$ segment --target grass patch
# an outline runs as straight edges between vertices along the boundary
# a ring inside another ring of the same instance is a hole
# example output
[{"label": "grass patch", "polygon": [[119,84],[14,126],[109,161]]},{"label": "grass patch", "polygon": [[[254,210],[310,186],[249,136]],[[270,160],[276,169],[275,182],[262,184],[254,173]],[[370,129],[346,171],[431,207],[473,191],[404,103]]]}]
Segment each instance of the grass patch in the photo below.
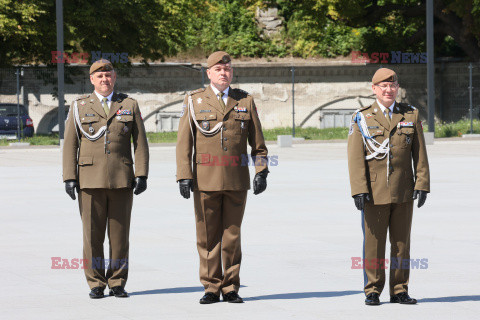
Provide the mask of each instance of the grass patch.
[{"label": "grass patch", "polygon": [[161,132],[155,133],[151,132],[147,132],[147,138],[150,144],[151,143],[175,143],[177,140],[177,132]]},{"label": "grass patch", "polygon": [[[348,128],[331,128],[321,129],[310,127],[304,128],[295,128],[295,137],[302,137],[306,140],[322,140],[343,139],[347,139],[348,135]],[[292,129],[293,128],[289,127],[282,128],[268,129],[263,130],[264,136],[266,140],[277,140],[277,135],[292,135]]]},{"label": "grass patch", "polygon": [[[461,137],[464,134],[470,133],[470,120],[464,119],[456,122],[448,123],[436,123],[435,128],[435,138],[457,137]],[[473,122],[473,133],[480,134],[480,120],[476,119]],[[428,126],[424,126],[424,131],[428,131]]]},{"label": "grass patch", "polygon": [[[348,135],[348,128],[331,128],[321,129],[310,127],[305,128],[295,128],[295,137],[302,137],[306,140],[320,140],[347,139]],[[470,133],[470,120],[463,119],[459,121],[451,123],[437,123],[435,126],[435,138],[458,137],[464,134]],[[28,142],[32,145],[59,145],[58,133],[51,135],[35,135],[30,138],[24,138],[20,142]],[[177,132],[162,132],[156,133],[148,132],[147,136],[149,143],[175,143],[177,140]],[[277,140],[277,135],[292,135],[292,127],[282,127],[284,128],[265,129],[263,132],[266,140]],[[477,119],[473,121],[473,133],[480,134],[480,120]],[[14,140],[0,139],[0,146],[7,146],[12,142],[17,142]],[[424,131],[428,131],[428,126],[424,124]]]},{"label": "grass patch", "polygon": [[[320,129],[309,127],[307,128],[296,128],[295,133],[295,137],[302,137],[308,140],[321,140],[342,139],[346,139],[348,135],[348,128],[336,128]],[[164,143],[168,142],[172,143],[176,142],[177,138],[177,132],[161,132],[157,133],[147,133],[147,137],[150,143]],[[278,135],[292,135],[292,129],[288,127],[284,128],[266,129],[262,131],[266,140],[277,140]]]},{"label": "grass patch", "polygon": [[[54,134],[50,135],[35,135],[32,137],[26,137],[21,139],[20,142],[27,142],[31,144],[32,145],[59,145],[59,138],[58,134]],[[14,140],[0,139],[0,146],[7,146],[11,143],[19,141],[16,139]]]}]

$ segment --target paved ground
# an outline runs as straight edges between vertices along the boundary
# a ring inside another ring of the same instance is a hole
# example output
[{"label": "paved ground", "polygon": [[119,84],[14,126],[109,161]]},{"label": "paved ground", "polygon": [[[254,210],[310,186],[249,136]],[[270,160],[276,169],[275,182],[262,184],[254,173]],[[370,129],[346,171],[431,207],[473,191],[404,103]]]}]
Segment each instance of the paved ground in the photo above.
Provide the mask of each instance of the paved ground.
[{"label": "paved ground", "polygon": [[361,256],[362,237],[359,213],[355,210],[349,191],[345,143],[301,144],[282,149],[270,144],[270,154],[278,156],[278,166],[271,167],[267,192],[256,197],[250,192],[242,232],[244,258],[241,275],[243,287],[240,292],[247,302],[243,305],[219,304],[203,306],[197,303],[203,292],[198,280],[198,269],[192,201],[181,198],[175,183],[174,146],[155,146],[151,148],[151,172],[148,191],[135,198],[131,230],[131,271],[126,289],[132,296],[127,299],[108,298],[90,301],[82,269],[52,269],[52,256],[67,259],[82,258],[81,225],[77,204],[66,195],[61,180],[61,156],[58,148],[0,149],[0,255],[0,319],[91,319],[95,318],[138,319],[351,319],[383,318],[466,319],[478,318],[480,310],[479,284],[480,244],[479,222],[480,141],[442,140],[428,147],[432,177],[432,192],[423,208],[415,210],[412,234],[412,258],[428,258],[428,268],[411,271],[410,294],[420,300],[417,306],[392,305],[388,303],[388,291],[383,292],[381,307],[366,307],[364,303],[362,270],[351,269],[351,258]]}]

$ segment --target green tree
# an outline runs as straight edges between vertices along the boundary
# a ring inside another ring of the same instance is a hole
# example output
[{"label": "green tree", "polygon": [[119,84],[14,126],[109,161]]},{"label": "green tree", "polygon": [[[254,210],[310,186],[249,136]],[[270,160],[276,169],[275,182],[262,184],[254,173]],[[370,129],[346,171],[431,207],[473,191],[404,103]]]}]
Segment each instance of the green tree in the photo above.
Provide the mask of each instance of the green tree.
[{"label": "green tree", "polygon": [[255,20],[255,11],[257,7],[263,5],[263,1],[245,0],[204,0],[204,10],[196,14],[196,19],[189,30],[189,40],[188,44],[189,48],[196,48],[207,54],[214,51],[221,50],[229,52],[232,56],[252,56],[279,55],[284,54],[285,48],[269,39],[263,38]]},{"label": "green tree", "polygon": [[[420,50],[425,50],[426,30],[426,0],[378,0],[374,1],[360,0],[316,0],[316,6],[326,8],[329,19],[353,28],[364,28],[363,39],[364,47],[370,51],[380,51],[399,50],[403,51]],[[480,60],[480,0],[434,0],[434,7],[435,24],[434,28],[437,53],[441,55],[448,54],[449,50],[453,50],[452,45],[458,45],[471,60]]]},{"label": "green tree", "polygon": [[292,42],[291,53],[296,56],[307,57],[315,56],[332,57],[340,55],[347,55],[353,50],[360,49],[361,43],[359,35],[359,31],[340,23],[335,22],[328,18],[328,7],[323,5],[316,0],[307,0],[303,1],[299,0],[277,0],[276,2],[280,9],[280,12],[287,22],[286,41]]},{"label": "green tree", "polygon": [[[50,51],[54,51],[56,47],[55,22],[55,10],[52,11],[52,1],[30,0],[0,0],[0,66],[6,66],[17,63],[46,62],[50,56]],[[49,20],[53,21],[53,28],[50,24]]]},{"label": "green tree", "polygon": [[[175,54],[186,46],[185,39],[186,27],[190,22],[189,18],[199,7],[203,0],[178,0],[174,1],[164,0],[64,0],[64,47],[66,53],[99,51],[116,53],[127,52],[129,57],[141,57],[144,61],[161,59],[166,56]],[[56,51],[56,32],[55,1],[49,0],[0,0],[0,65],[10,65],[18,63],[50,63],[52,59],[52,51]]]}]

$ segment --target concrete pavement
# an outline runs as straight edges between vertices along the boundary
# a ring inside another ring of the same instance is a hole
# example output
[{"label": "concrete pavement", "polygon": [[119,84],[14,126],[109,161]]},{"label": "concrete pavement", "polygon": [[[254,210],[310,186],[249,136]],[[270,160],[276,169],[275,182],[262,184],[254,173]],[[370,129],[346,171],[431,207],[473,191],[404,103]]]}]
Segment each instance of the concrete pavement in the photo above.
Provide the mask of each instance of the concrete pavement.
[{"label": "concrete pavement", "polygon": [[278,166],[271,166],[267,191],[255,197],[250,191],[242,231],[243,258],[240,295],[247,301],[241,305],[226,304],[199,305],[198,300],[204,292],[199,282],[193,207],[193,201],[181,198],[175,180],[175,149],[171,146],[155,146],[151,148],[151,171],[146,192],[135,197],[132,216],[130,254],[130,272],[126,290],[131,294],[129,299],[108,298],[96,300],[88,299],[88,287],[81,269],[52,269],[52,258],[73,259],[82,257],[81,223],[77,203],[66,195],[61,178],[61,156],[59,148],[0,149],[0,246],[1,262],[0,319],[85,319],[113,317],[119,319],[355,319],[380,318],[469,319],[478,317],[480,310],[479,284],[480,244],[479,222],[480,141],[441,140],[428,147],[433,189],[424,207],[414,210],[411,259],[428,259],[428,268],[412,270],[409,289],[412,296],[420,300],[418,305],[408,306],[388,303],[388,287],[382,294],[380,307],[368,307],[364,305],[362,270],[352,268],[352,257],[361,257],[362,239],[360,216],[349,194],[346,143],[299,144],[283,149],[269,144],[270,155],[278,155]]}]

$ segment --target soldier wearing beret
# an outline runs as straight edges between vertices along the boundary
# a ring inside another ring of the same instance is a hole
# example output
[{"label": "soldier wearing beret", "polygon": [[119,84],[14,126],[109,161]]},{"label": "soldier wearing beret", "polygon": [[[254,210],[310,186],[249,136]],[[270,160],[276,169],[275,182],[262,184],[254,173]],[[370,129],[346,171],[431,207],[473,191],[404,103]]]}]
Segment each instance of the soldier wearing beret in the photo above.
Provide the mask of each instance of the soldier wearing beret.
[{"label": "soldier wearing beret", "polygon": [[362,226],[364,237],[364,246],[363,250],[365,303],[369,305],[380,305],[379,297],[385,285],[385,252],[387,229],[390,236],[391,249],[389,289],[390,293],[390,303],[415,304],[416,300],[410,297],[408,293],[410,248],[410,237],[413,209],[413,200],[418,199],[418,207],[423,206],[430,190],[429,168],[423,130],[417,109],[409,105],[395,102],[399,87],[396,74],[393,70],[382,68],[377,70],[372,79],[372,89],[377,99],[372,105],[359,109],[354,113],[348,137],[348,161],[351,191],[356,206],[362,213]]},{"label": "soldier wearing beret", "polygon": [[[244,302],[238,294],[240,286],[239,274],[242,255],[241,251],[240,232],[247,196],[247,190],[250,189],[249,165],[255,165],[256,174],[253,181],[254,194],[258,194],[266,190],[267,166],[267,152],[260,122],[253,98],[247,92],[230,87],[233,75],[230,56],[225,52],[219,51],[211,54],[207,61],[207,73],[210,83],[208,87],[189,92],[185,98],[179,126],[176,153],[177,173],[176,177],[182,197],[188,199],[193,191],[197,239],[197,247],[200,258],[200,280],[205,289],[205,294],[200,300],[201,305],[219,302],[221,293],[224,301],[234,303]],[[251,147],[251,157],[247,153],[247,142]]]},{"label": "soldier wearing beret", "polygon": [[[146,190],[149,161],[149,152],[144,125],[137,101],[121,93],[114,92],[116,74],[111,63],[103,59],[93,63],[90,69],[90,80],[95,89],[92,94],[76,99],[71,105],[65,127],[65,137],[63,149],[63,178],[67,194],[75,201],[75,191],[78,191],[79,205],[83,228],[83,258],[88,262],[85,274],[91,291],[89,295],[92,299],[104,297],[104,289],[108,285],[110,289],[109,294],[118,297],[128,297],[127,293],[124,289],[128,274],[129,233],[133,194],[137,195]],[[104,258],[103,245],[107,230],[110,245],[109,259]],[[135,163],[132,158],[131,141],[133,141]]]}]

